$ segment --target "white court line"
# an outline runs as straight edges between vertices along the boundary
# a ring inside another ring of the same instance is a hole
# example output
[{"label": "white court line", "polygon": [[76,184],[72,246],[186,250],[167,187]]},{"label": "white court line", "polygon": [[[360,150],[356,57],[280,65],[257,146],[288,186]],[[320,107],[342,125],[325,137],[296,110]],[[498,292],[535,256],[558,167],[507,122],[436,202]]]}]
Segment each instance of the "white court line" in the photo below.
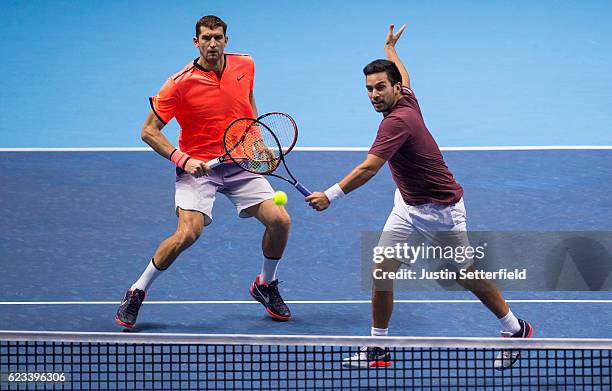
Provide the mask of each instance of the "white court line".
[{"label": "white court line", "polygon": [[[0,302],[0,305],[117,305],[121,301],[8,301],[6,302]],[[574,303],[611,304],[612,300],[582,299],[512,299],[505,302],[512,303]],[[145,301],[144,304],[154,304],[158,305],[175,304],[198,304],[202,305],[219,304],[260,304],[252,300],[209,300],[207,301]],[[296,300],[285,302],[289,304],[371,304],[370,300]],[[480,303],[479,300],[474,299],[472,300],[395,300],[394,303],[421,304],[476,303]]]},{"label": "white court line", "polygon": [[[523,151],[546,150],[612,150],[612,146],[567,145],[561,145],[557,146],[477,146],[455,147],[440,147],[441,151]],[[151,152],[152,149],[145,147],[78,147],[73,148],[0,148],[0,152]],[[294,151],[313,152],[339,152],[368,151],[370,147],[295,147]]]}]

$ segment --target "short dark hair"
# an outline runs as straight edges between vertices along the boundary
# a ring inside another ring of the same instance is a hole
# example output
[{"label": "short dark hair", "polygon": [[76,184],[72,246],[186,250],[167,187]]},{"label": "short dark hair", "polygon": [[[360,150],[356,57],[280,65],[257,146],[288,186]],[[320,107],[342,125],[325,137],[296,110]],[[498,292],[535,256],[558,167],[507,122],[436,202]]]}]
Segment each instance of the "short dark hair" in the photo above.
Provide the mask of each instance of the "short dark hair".
[{"label": "short dark hair", "polygon": [[223,34],[226,35],[227,28],[227,24],[223,20],[216,16],[212,15],[208,15],[199,19],[195,27],[196,35],[194,36],[199,37],[201,25],[210,29],[214,29],[219,27],[223,27]]},{"label": "short dark hair", "polygon": [[388,79],[392,85],[402,82],[401,74],[395,63],[388,60],[378,59],[371,62],[363,68],[363,72],[366,76],[371,74],[385,72],[387,75]]}]

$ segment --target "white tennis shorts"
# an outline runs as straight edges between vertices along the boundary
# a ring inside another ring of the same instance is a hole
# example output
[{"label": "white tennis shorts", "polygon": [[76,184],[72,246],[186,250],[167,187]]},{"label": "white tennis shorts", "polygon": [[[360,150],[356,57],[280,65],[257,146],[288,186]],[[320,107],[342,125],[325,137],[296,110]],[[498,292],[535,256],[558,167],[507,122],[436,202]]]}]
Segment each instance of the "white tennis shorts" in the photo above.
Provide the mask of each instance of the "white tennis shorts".
[{"label": "white tennis shorts", "polygon": [[[467,233],[466,214],[463,198],[451,205],[442,205],[430,203],[417,205],[409,205],[405,203],[399,191],[395,190],[394,207],[387,220],[377,246],[393,247],[400,243],[400,247],[407,243],[411,246],[427,245],[461,247],[465,248],[470,245]],[[473,259],[462,259],[451,266],[456,269],[466,269],[473,263]]]},{"label": "white tennis shorts", "polygon": [[273,188],[263,176],[242,170],[239,166],[233,163],[225,163],[214,168],[212,174],[206,177],[195,178],[185,171],[176,177],[175,205],[178,214],[178,209],[198,211],[204,214],[205,219],[204,224],[209,225],[212,221],[212,209],[217,191],[224,194],[235,206],[240,217],[252,217],[244,211],[250,207],[272,198],[274,193]]}]

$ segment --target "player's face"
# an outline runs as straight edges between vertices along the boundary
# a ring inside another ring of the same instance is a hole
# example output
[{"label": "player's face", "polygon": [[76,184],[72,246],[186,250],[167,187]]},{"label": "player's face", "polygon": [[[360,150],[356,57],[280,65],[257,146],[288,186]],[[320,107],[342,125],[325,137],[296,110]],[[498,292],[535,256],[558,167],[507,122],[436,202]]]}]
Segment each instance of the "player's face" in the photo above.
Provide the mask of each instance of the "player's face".
[{"label": "player's face", "polygon": [[378,112],[389,112],[395,105],[399,99],[401,87],[398,82],[396,85],[392,85],[388,79],[387,74],[383,72],[371,74],[366,76],[366,87],[368,94],[368,96],[374,108]]},{"label": "player's face", "polygon": [[201,25],[200,30],[200,35],[194,39],[194,41],[200,52],[200,54],[205,61],[209,63],[214,63],[220,60],[224,53],[224,49],[228,41],[227,37],[224,35],[222,26],[214,29],[211,29]]}]

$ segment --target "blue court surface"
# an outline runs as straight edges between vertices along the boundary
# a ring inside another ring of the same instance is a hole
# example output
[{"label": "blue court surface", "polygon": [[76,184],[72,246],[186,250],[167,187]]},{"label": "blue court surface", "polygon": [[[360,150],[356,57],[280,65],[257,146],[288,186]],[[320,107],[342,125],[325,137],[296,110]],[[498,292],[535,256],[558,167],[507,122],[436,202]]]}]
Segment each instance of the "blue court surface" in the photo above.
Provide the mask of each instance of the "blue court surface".
[{"label": "blue court surface", "polygon": [[[124,292],[141,273],[159,242],[173,231],[176,221],[173,211],[174,173],[170,163],[151,152],[0,152],[0,197],[3,205],[0,244],[3,270],[0,292],[0,330],[120,331],[114,320],[114,312]],[[299,193],[280,180],[271,179],[274,186],[289,193],[288,209],[293,221],[289,245],[279,270],[282,291],[295,317],[288,323],[274,322],[248,294],[248,286],[261,266],[260,243],[262,228],[255,219],[239,219],[232,205],[220,194],[213,212],[213,222],[195,245],[184,253],[154,284],[141,311],[137,332],[349,335],[369,335],[370,318],[369,292],[361,288],[359,249],[360,232],[380,230],[392,206],[394,185],[386,167],[369,184],[319,214],[307,207]],[[522,231],[612,231],[610,194],[612,190],[612,155],[609,150],[531,150],[527,151],[445,151],[447,163],[464,188],[469,224],[471,230]],[[468,292],[399,292],[390,330],[393,336],[498,336],[498,321]],[[531,321],[538,337],[611,337],[612,293],[606,292],[506,292],[514,313]],[[327,188],[363,158],[366,152],[296,151],[288,159],[293,170],[311,190]]]}]

